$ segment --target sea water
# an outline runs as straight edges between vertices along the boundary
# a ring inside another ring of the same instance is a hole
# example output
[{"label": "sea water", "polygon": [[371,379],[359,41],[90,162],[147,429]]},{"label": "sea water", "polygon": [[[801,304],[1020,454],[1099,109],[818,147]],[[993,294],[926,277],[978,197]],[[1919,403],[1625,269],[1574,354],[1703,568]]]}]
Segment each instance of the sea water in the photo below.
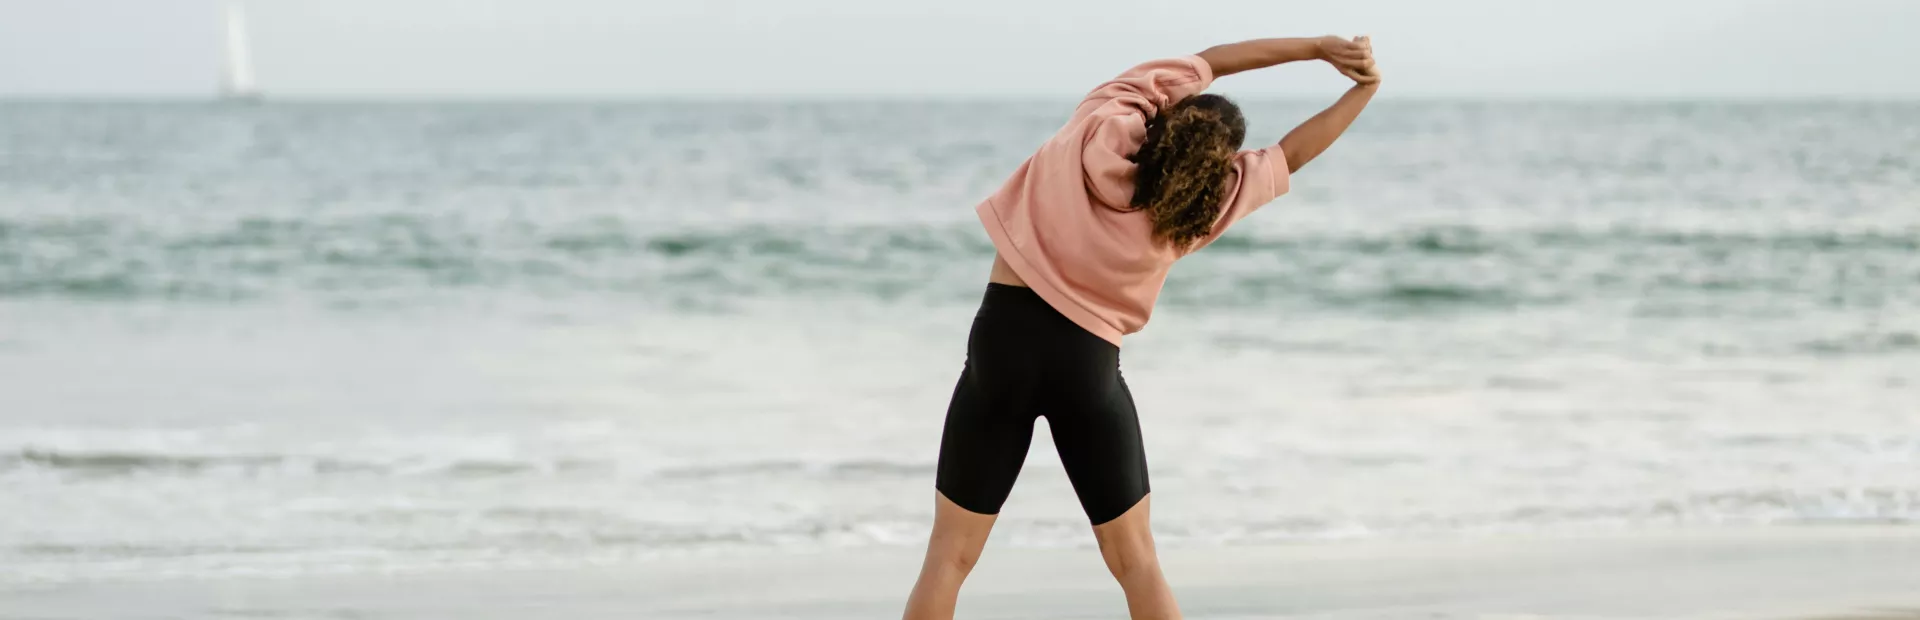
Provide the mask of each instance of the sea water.
[{"label": "sea water", "polygon": [[[928,529],[940,423],[993,255],[972,209],[1065,120],[1073,102],[371,104],[0,103],[0,582],[39,583],[133,577],[564,565],[736,550],[920,545]],[[1920,105],[1888,103],[1526,103],[1385,101],[1292,181],[1292,191],[1174,269],[1149,328],[1127,340],[1121,356],[1142,415],[1162,545],[1187,545],[1593,528],[1912,522],[1920,508]],[[1015,546],[1089,545],[1092,539],[1042,427],[994,541]],[[1316,103],[1247,101],[1251,142],[1273,142]]]}]

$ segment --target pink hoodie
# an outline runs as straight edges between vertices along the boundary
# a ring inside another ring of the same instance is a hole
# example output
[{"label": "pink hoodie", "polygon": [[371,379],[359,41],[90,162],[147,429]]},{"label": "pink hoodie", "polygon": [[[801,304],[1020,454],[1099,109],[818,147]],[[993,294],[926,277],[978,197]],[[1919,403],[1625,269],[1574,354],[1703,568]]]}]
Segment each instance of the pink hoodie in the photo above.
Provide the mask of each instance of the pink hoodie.
[{"label": "pink hoodie", "polygon": [[[998,252],[1029,287],[1074,323],[1118,346],[1124,336],[1144,328],[1170,268],[1184,253],[1154,239],[1147,213],[1130,210],[1136,166],[1129,160],[1145,139],[1147,120],[1163,108],[1205,90],[1214,78],[1208,63],[1196,56],[1143,63],[1096,89],[1080,104],[1069,123],[1024,163],[1004,186],[976,209]],[[1210,236],[1196,243],[1189,253],[1211,242],[1235,222],[1288,190],[1289,172],[1283,151],[1277,146],[1238,154],[1225,207]]]}]

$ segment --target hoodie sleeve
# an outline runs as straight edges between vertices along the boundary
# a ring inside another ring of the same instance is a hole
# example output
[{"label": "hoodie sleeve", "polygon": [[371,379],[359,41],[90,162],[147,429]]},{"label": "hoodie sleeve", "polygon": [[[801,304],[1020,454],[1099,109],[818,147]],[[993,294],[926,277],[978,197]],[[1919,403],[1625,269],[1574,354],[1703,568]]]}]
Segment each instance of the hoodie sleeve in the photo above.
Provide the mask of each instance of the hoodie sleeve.
[{"label": "hoodie sleeve", "polygon": [[1109,115],[1136,114],[1144,119],[1157,114],[1159,109],[1173,105],[1208,88],[1214,77],[1210,65],[1197,55],[1151,61],[1132,68],[1093,90],[1082,102],[1076,112],[1076,118],[1098,113]]},{"label": "hoodie sleeve", "polygon": [[1198,55],[1146,62],[1099,86],[1084,99],[1069,127],[1080,133],[1076,151],[1083,169],[1087,188],[1103,206],[1121,210],[1129,209],[1133,188],[1134,165],[1131,160],[1145,139],[1147,121],[1161,110],[1205,90],[1214,78],[1210,66]]},{"label": "hoodie sleeve", "polygon": [[1290,190],[1290,172],[1284,151],[1276,145],[1265,149],[1245,151],[1238,155],[1234,164],[1236,173],[1235,188],[1228,198],[1220,216],[1208,236],[1188,251],[1191,252],[1211,243],[1235,223]]}]

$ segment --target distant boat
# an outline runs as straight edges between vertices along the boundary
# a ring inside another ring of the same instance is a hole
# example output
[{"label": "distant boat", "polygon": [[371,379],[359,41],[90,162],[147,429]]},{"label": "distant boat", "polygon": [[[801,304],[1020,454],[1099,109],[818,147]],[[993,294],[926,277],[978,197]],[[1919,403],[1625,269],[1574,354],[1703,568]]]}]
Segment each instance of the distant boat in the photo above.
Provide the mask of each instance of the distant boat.
[{"label": "distant boat", "polygon": [[225,12],[226,51],[221,93],[222,99],[232,101],[258,101],[262,96],[255,82],[244,14],[239,0],[226,0]]}]

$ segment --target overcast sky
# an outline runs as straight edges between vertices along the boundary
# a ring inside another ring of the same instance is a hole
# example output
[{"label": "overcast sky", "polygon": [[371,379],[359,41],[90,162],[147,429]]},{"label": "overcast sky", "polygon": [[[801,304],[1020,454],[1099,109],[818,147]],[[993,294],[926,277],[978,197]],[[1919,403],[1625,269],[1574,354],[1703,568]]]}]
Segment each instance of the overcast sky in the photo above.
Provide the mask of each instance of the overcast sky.
[{"label": "overcast sky", "polygon": [[[1920,97],[1920,0],[1060,0],[246,0],[260,85],[271,96],[569,97],[950,95],[1008,97],[1073,95],[1140,59],[1194,52],[1211,44],[1255,37],[1371,33],[1391,90],[1403,95],[1655,98],[1696,97]],[[197,96],[215,91],[221,60],[219,0],[0,0],[0,96],[107,95]],[[1330,68],[1308,65],[1224,81],[1223,89],[1241,95],[1313,95],[1341,84]]]}]

